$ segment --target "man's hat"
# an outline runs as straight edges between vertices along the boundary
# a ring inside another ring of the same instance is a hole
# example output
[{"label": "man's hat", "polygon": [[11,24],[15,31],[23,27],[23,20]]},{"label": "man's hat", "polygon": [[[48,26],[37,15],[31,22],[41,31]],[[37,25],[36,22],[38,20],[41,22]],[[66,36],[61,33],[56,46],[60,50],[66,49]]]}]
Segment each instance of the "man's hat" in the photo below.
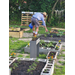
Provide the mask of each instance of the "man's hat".
[{"label": "man's hat", "polygon": [[44,13],[42,14],[46,16],[48,14],[46,12],[42,12]]}]

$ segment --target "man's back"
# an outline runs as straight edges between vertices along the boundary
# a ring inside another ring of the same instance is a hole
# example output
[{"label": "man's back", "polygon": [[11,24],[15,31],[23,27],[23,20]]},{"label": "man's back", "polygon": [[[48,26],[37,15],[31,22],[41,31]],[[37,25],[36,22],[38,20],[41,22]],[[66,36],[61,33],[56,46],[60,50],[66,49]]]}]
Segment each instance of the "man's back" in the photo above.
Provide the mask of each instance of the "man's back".
[{"label": "man's back", "polygon": [[37,13],[32,16],[38,19],[38,20],[42,20],[43,17],[44,19],[43,14],[39,13]]}]

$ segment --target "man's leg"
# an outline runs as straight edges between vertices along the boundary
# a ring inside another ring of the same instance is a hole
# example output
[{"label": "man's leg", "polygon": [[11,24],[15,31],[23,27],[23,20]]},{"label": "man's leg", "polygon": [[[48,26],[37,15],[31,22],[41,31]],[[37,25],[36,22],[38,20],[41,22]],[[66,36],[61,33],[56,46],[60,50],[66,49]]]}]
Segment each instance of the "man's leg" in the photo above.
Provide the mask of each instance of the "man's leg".
[{"label": "man's leg", "polygon": [[35,25],[33,25],[33,37],[35,34]]},{"label": "man's leg", "polygon": [[40,27],[36,27],[36,30],[35,35],[37,36],[39,28]]}]

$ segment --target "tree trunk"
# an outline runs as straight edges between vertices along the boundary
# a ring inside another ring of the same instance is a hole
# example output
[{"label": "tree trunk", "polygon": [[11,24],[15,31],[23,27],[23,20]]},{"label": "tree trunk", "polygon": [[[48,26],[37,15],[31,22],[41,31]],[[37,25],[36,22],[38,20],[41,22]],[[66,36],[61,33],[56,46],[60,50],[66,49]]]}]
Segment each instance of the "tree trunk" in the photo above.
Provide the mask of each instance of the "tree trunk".
[{"label": "tree trunk", "polygon": [[52,9],[51,17],[52,16],[53,16],[54,11],[57,3],[59,0],[57,0]]},{"label": "tree trunk", "polygon": [[[58,1],[60,0],[57,0],[54,5],[52,9],[51,16],[51,18],[52,18],[54,11]],[[51,19],[50,20],[50,25],[51,23]]]}]

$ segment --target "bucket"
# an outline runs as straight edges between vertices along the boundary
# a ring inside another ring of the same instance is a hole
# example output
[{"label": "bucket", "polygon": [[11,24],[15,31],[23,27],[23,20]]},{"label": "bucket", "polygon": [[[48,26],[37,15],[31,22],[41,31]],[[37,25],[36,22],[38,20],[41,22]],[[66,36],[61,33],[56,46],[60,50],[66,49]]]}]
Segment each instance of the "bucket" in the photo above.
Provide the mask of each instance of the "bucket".
[{"label": "bucket", "polygon": [[29,26],[32,30],[33,27],[32,24],[30,22]]}]

